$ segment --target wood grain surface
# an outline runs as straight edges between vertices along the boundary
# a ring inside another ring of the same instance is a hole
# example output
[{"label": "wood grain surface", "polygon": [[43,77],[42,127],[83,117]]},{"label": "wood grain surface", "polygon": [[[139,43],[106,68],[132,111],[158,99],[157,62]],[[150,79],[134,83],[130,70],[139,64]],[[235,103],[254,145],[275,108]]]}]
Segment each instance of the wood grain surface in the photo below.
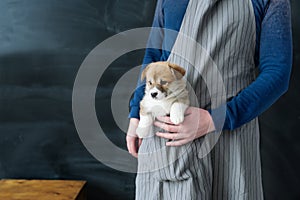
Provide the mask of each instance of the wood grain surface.
[{"label": "wood grain surface", "polygon": [[0,199],[11,200],[86,200],[86,194],[85,187],[86,181],[76,181],[54,180],[0,180]]}]

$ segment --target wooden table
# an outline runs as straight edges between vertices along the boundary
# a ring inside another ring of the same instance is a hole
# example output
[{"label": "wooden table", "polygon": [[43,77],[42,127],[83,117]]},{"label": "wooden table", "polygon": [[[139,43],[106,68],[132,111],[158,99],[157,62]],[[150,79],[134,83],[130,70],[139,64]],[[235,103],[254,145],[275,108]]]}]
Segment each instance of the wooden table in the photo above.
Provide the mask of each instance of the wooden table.
[{"label": "wooden table", "polygon": [[85,189],[86,181],[77,181],[55,180],[0,180],[0,199],[3,200],[86,200],[86,187]]}]

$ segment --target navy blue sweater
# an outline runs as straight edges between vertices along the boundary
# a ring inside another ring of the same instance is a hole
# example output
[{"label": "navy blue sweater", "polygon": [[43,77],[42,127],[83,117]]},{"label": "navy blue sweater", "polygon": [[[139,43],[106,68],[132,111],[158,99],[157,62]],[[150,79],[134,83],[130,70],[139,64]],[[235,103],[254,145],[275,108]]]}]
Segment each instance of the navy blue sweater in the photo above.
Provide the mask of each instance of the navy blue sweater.
[{"label": "navy blue sweater", "polygon": [[[255,81],[238,93],[238,95],[228,101],[226,105],[226,116],[223,130],[232,130],[250,121],[259,115],[273,104],[282,94],[286,92],[288,88],[292,62],[292,41],[291,26],[290,5],[288,0],[252,0],[256,23],[256,38],[255,63],[259,70],[259,73]],[[189,0],[182,0],[178,1],[172,0],[158,0],[152,27],[166,28],[179,31]],[[168,59],[170,52],[157,49],[147,48],[143,62],[143,67],[152,62],[159,61],[164,61]],[[130,118],[139,118],[139,103],[143,97],[145,85],[136,88],[134,96],[130,102]],[[153,38],[156,40],[167,40],[173,44],[176,38]],[[212,117],[215,124],[218,124],[218,115],[213,115]],[[221,112],[224,108],[219,108]],[[218,113],[217,109],[214,113]]]}]

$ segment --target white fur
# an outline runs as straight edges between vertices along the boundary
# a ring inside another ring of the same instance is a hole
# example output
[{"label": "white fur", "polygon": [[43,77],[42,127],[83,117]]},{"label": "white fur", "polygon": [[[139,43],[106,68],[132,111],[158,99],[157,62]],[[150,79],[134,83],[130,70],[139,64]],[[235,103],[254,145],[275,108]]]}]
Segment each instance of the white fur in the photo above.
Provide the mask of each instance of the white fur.
[{"label": "white fur", "polygon": [[170,118],[171,122],[177,125],[178,124],[182,123],[184,120],[184,115],[185,111],[188,107],[188,106],[184,104],[179,102],[176,102],[172,104],[170,111]]},{"label": "white fur", "polygon": [[152,125],[155,118],[156,117],[160,116],[164,116],[170,113],[170,111],[172,104],[171,102],[164,100],[166,99],[161,100],[157,100],[152,98],[150,93],[148,94],[146,93],[143,100],[142,99],[141,104],[145,110],[148,114],[146,115],[140,115],[140,121],[138,127],[136,131],[139,137],[141,138],[145,138],[151,136],[152,133],[153,135],[152,129]]},{"label": "white fur", "polygon": [[[189,103],[187,90],[186,90],[182,81],[181,80],[180,84],[175,84],[174,88],[171,88],[173,91],[172,95],[170,95],[161,99],[153,99],[150,93],[157,90],[148,90],[146,89],[144,98],[140,103],[144,110],[147,115],[140,115],[140,121],[137,129],[137,133],[140,138],[150,137],[153,134],[152,129],[152,124],[156,117],[160,116],[164,116],[170,114],[170,118],[171,122],[175,124],[179,124],[184,121],[184,117],[185,111],[188,107],[188,103]],[[184,99],[186,102],[180,102],[180,99]]]},{"label": "white fur", "polygon": [[153,119],[151,115],[141,115],[140,118],[139,124],[136,131],[138,135],[140,138],[144,138],[148,136],[152,133],[152,129],[151,129],[153,121]]},{"label": "white fur", "polygon": [[146,94],[145,97],[142,102],[142,105],[147,113],[151,113],[153,117],[162,116],[163,116],[170,113],[171,105],[172,107],[172,102],[165,100],[167,99],[157,100],[152,98],[151,95]]}]

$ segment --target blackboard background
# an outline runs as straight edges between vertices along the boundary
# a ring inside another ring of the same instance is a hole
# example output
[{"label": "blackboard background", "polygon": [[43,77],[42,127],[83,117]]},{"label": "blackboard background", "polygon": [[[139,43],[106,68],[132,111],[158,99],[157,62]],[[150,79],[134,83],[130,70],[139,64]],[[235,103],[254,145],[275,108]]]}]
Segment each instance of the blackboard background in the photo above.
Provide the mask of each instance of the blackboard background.
[{"label": "blackboard background", "polygon": [[[88,192],[90,200],[107,199],[134,199],[134,182],[135,174],[123,173],[105,166],[92,157],[82,145],[75,128],[72,115],[72,88],[78,68],[88,53],[97,45],[108,37],[125,30],[139,27],[150,26],[156,1],[148,0],[0,0],[0,7],[0,156],[0,178],[53,179],[82,179],[88,181]],[[300,199],[300,175],[298,171],[300,167],[300,137],[298,128],[300,123],[300,72],[298,67],[300,63],[299,35],[300,31],[299,17],[300,1],[292,0],[294,47],[294,63],[289,91],[276,103],[260,117],[261,131],[261,148],[264,190],[266,199]],[[116,127],[109,108],[111,90],[120,76],[134,66],[140,64],[143,56],[143,49],[125,55],[116,60],[109,68],[99,83],[103,89],[97,92],[96,99],[97,115],[109,138],[117,145],[125,149],[125,135]]]}]

